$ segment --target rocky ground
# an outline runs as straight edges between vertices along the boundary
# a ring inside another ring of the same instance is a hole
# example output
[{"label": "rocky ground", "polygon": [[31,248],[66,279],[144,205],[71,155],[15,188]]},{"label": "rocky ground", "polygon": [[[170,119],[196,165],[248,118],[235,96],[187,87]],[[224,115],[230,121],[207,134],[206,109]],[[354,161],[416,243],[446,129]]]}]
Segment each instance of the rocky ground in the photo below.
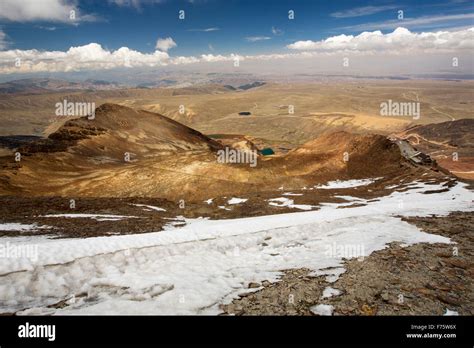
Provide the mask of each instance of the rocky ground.
[{"label": "rocky ground", "polygon": [[[424,231],[451,238],[454,244],[418,244],[406,247],[395,243],[362,259],[348,259],[343,266],[347,270],[333,283],[325,276],[313,276],[309,269],[282,270],[281,280],[276,283],[265,282],[249,284],[255,291],[243,294],[231,303],[221,307],[225,315],[313,315],[312,307],[321,304],[334,306],[333,315],[443,315],[448,309],[463,315],[474,315],[473,257],[474,253],[474,212],[454,212],[447,216],[413,217],[404,219]],[[47,197],[29,198],[0,196],[0,223],[20,223],[52,226],[52,229],[17,232],[0,230],[0,236],[12,236],[45,234],[58,238],[81,238],[101,235],[141,233],[161,230],[167,224],[184,224],[185,220],[176,217],[196,218],[204,216],[214,219],[234,218],[302,211],[294,208],[268,205],[268,198],[285,197],[295,200],[295,204],[312,205],[316,211],[323,202],[342,202],[337,196],[352,196],[376,200],[395,191],[404,191],[416,178],[411,174],[355,188],[327,190],[291,190],[294,195],[284,196],[285,190],[266,191],[243,197],[249,200],[240,204],[229,204],[230,197],[218,197],[209,202],[200,201],[188,202],[181,208],[179,203],[163,199],[141,198],[80,198],[75,201],[76,206],[71,209],[69,200],[63,197]],[[89,218],[70,218],[44,217],[49,214],[68,214],[74,213],[137,216],[116,221],[107,220],[99,221]],[[424,181],[429,184],[439,184],[443,178],[443,188],[424,192],[428,194],[446,190],[456,182],[452,179],[429,174],[424,176]],[[339,290],[339,295],[322,298],[329,287]],[[167,211],[150,210],[146,205],[162,208]],[[397,184],[397,188],[386,189],[393,184]],[[468,182],[472,190],[472,182]]]},{"label": "rocky ground", "polygon": [[[0,236],[10,236],[47,235],[54,238],[77,238],[153,232],[159,231],[172,222],[175,226],[185,223],[182,217],[189,218],[229,219],[305,211],[294,207],[270,205],[268,200],[276,198],[285,198],[293,200],[295,205],[307,205],[312,210],[318,210],[322,203],[342,203],[346,200],[338,196],[354,196],[374,201],[395,191],[403,192],[408,189],[407,185],[420,177],[422,173],[410,173],[375,182],[367,186],[329,190],[309,188],[296,190],[278,189],[233,196],[209,197],[210,201],[197,200],[191,201],[184,200],[174,201],[158,198],[128,197],[130,198],[47,197],[0,196]],[[59,214],[104,214],[136,217],[116,220],[105,219],[54,217],[46,216]],[[442,190],[446,190],[456,182],[452,178],[444,177],[433,171],[424,176],[425,183],[434,185],[444,181]],[[33,224],[51,227],[21,231],[2,230],[2,224],[9,223]],[[228,204],[232,197],[247,199],[244,203]],[[145,205],[161,208],[166,211],[158,211]],[[363,205],[363,203],[355,203],[347,208]],[[71,199],[75,201],[71,209]]]},{"label": "rocky ground", "polygon": [[[347,261],[344,266],[347,270],[333,283],[329,283],[324,276],[312,277],[308,269],[285,270],[280,282],[275,283],[249,284],[258,291],[248,294],[242,294],[241,298],[221,307],[226,314],[243,315],[312,315],[311,307],[320,304],[328,304],[334,307],[333,315],[444,315],[447,309],[457,312],[461,315],[474,315],[474,286],[473,282],[474,270],[473,258],[474,254],[474,212],[456,212],[446,216],[416,217],[406,219],[407,222],[414,224],[424,231],[448,237],[456,244],[418,244],[407,247],[394,244],[363,259],[352,259]],[[341,291],[340,295],[322,299],[323,292],[328,286]]]}]

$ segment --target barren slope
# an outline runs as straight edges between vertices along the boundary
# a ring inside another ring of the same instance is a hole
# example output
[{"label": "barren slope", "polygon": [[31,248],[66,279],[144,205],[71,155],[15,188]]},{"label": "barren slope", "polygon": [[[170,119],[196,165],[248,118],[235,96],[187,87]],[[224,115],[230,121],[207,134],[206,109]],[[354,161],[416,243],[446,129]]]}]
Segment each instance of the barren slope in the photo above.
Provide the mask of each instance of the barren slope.
[{"label": "barren slope", "polygon": [[474,120],[470,119],[461,119],[454,121],[449,121],[436,124],[432,124],[413,127],[397,135],[399,137],[407,139],[414,146],[419,150],[427,154],[436,159],[439,164],[461,178],[474,179]]},{"label": "barren slope", "polygon": [[220,195],[255,192],[282,187],[295,189],[329,180],[389,176],[394,176],[411,169],[410,165],[401,159],[398,147],[381,135],[354,135],[344,132],[326,134],[284,155],[263,157],[259,155],[257,167],[251,167],[248,163],[234,164],[217,162],[216,151],[224,146],[189,128],[161,115],[106,103],[98,108],[94,120],[85,118],[69,121],[46,139],[33,142],[18,149],[22,156],[21,162],[15,162],[13,155],[2,157],[1,188],[3,194],[44,195],[52,196],[127,197],[131,196],[197,199]]}]

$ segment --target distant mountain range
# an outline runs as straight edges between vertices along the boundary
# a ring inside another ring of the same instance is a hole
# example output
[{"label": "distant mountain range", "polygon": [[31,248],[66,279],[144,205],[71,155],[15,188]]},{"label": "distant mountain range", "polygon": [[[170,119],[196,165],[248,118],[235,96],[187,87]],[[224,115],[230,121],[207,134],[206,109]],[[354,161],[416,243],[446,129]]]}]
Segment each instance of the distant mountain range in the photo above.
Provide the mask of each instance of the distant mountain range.
[{"label": "distant mountain range", "polygon": [[89,90],[93,91],[100,90],[112,90],[125,87],[117,83],[100,80],[89,79],[82,82],[73,82],[64,80],[48,78],[30,78],[25,79],[15,80],[3,83],[0,83],[0,95],[17,94],[38,94],[59,91],[78,91]]},{"label": "distant mountain range", "polygon": [[[0,95],[32,95],[55,92],[90,91],[116,90],[131,87],[115,82],[111,82],[103,80],[88,79],[82,82],[77,82],[51,78],[27,78],[0,83]],[[163,87],[184,88],[193,86],[193,83],[185,83],[175,80],[164,79],[153,82],[138,84],[136,88],[154,88]],[[234,90],[247,90],[265,85],[265,82],[255,81],[234,87],[230,85],[223,86],[227,89]]]},{"label": "distant mountain range", "polygon": [[224,87],[230,90],[246,90],[262,86],[266,84],[267,83],[263,82],[255,81],[256,82],[246,84],[236,87],[235,87],[231,85],[225,85]]}]

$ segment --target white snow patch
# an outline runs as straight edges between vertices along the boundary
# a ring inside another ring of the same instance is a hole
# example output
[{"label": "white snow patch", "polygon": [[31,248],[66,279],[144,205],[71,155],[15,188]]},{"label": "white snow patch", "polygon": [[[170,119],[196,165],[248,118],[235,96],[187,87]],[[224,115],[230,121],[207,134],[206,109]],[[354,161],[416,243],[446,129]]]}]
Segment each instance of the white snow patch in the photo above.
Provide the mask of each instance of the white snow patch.
[{"label": "white snow patch", "polygon": [[0,231],[17,231],[21,232],[24,231],[29,231],[41,229],[45,229],[52,228],[51,226],[47,226],[45,225],[39,226],[35,223],[31,224],[13,223],[0,223]]},{"label": "white snow patch", "polygon": [[338,289],[337,289],[330,287],[326,287],[323,291],[322,297],[321,297],[322,299],[329,298],[335,296],[337,296],[341,294],[341,291]]},{"label": "white snow patch", "polygon": [[228,204],[233,205],[243,203],[247,201],[249,199],[241,198],[236,198],[234,197],[228,200]]},{"label": "white snow patch", "polygon": [[281,197],[277,198],[269,199],[269,205],[280,207],[285,207],[294,208],[302,210],[311,210],[311,209],[316,206],[309,205],[299,204],[301,205],[295,204],[294,205],[294,200],[283,197]]},{"label": "white snow patch", "polygon": [[345,268],[341,267],[333,267],[335,268],[330,268],[322,270],[317,270],[308,274],[311,276],[315,276],[326,275],[326,279],[325,277],[326,282],[330,283],[334,283],[339,277],[342,274],[346,271]]},{"label": "white snow patch", "polygon": [[212,204],[214,198],[211,198],[205,201],[203,201],[209,205]]},{"label": "white snow patch", "polygon": [[62,218],[60,217],[69,218],[90,218],[99,221],[118,221],[127,218],[139,218],[141,217],[133,216],[118,215],[106,214],[93,214],[75,213],[71,213],[69,214],[51,214],[40,216],[41,217],[55,217]]},{"label": "white snow patch", "polygon": [[[10,312],[28,308],[24,313],[86,314],[217,314],[221,312],[219,305],[231,301],[244,291],[248,282],[278,281],[282,269],[308,268],[315,274],[324,274],[335,279],[344,271],[344,257],[336,253],[327,253],[328,246],[363,245],[364,255],[386,248],[389,243],[398,242],[407,245],[418,243],[451,243],[448,238],[426,233],[403,220],[398,216],[414,216],[445,215],[452,211],[473,211],[474,194],[460,182],[446,192],[423,194],[425,190],[435,190],[438,186],[419,183],[418,187],[402,192],[395,192],[365,206],[339,210],[337,204],[322,206],[321,210],[237,219],[215,220],[195,219],[184,227],[153,233],[68,240],[52,240],[37,245],[38,256],[34,261],[26,258],[4,258],[0,264],[0,312]],[[61,309],[46,308],[51,304],[74,296],[78,298],[75,302]],[[267,246],[261,246],[264,240]]]},{"label": "white snow patch", "polygon": [[335,195],[332,197],[339,198],[343,199],[349,202],[365,202],[365,199],[364,199],[357,197],[345,195]]},{"label": "white snow patch", "polygon": [[379,178],[365,179],[357,179],[342,181],[338,180],[334,181],[330,181],[325,184],[327,185],[320,185],[314,186],[314,188],[321,189],[337,189],[350,188],[362,186],[366,186],[373,183],[378,180],[382,179],[380,176]]},{"label": "white snow patch", "polygon": [[284,196],[303,196],[303,194],[302,193],[301,193],[286,192],[281,194]]},{"label": "white snow patch", "polygon": [[460,314],[456,311],[454,311],[452,310],[446,309],[446,313],[442,315],[447,316],[457,316]]},{"label": "white snow patch", "polygon": [[280,207],[289,206],[293,204],[294,202],[295,201],[284,197],[280,197],[278,198],[269,199],[269,205]]},{"label": "white snow patch", "polygon": [[186,218],[182,216],[178,216],[174,218],[163,218],[167,220],[171,220],[171,221],[163,226],[163,230],[175,230],[185,226],[189,226],[197,222],[201,222],[209,219],[208,217],[188,218]]},{"label": "white snow patch", "polygon": [[312,306],[310,309],[314,314],[322,316],[331,316],[333,312],[334,307],[332,305],[322,304],[318,304],[320,305]]},{"label": "white snow patch", "polygon": [[302,210],[312,210],[315,206],[303,204],[294,204],[290,205],[290,208],[294,208]]},{"label": "white snow patch", "polygon": [[155,211],[165,211],[163,212],[167,211],[163,208],[158,207],[150,205],[140,204],[131,204],[131,205],[139,207],[145,207]]}]

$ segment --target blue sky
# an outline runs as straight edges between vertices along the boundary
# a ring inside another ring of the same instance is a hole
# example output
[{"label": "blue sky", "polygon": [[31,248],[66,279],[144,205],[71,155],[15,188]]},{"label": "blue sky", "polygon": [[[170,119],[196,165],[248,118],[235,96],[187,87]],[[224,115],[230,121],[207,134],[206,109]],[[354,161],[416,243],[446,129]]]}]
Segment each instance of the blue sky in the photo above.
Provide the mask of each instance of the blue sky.
[{"label": "blue sky", "polygon": [[[176,0],[148,1],[130,0],[130,5],[123,4],[127,0],[105,1],[80,0],[68,3],[75,5],[83,15],[91,16],[89,20],[73,25],[69,22],[55,19],[44,20],[32,18],[27,20],[0,18],[0,28],[6,36],[7,45],[5,49],[32,49],[64,51],[73,46],[80,46],[95,42],[110,50],[115,50],[123,46],[143,52],[154,52],[157,38],[171,37],[178,45],[170,51],[174,55],[194,55],[210,53],[228,54],[232,52],[242,54],[265,54],[285,51],[285,46],[299,40],[319,40],[339,34],[358,34],[365,30],[375,30],[378,25],[383,32],[391,32],[395,22],[413,31],[428,31],[473,25],[473,19],[461,16],[473,12],[472,2],[460,0],[402,1],[365,1],[343,0],[336,1],[308,0],[293,1],[273,0],[198,0],[192,1]],[[397,10],[404,10],[405,21],[397,21]],[[288,9],[295,10],[295,20],[288,20]],[[181,9],[185,11],[186,20],[178,20],[178,13]],[[421,23],[409,21],[425,18]]]}]

